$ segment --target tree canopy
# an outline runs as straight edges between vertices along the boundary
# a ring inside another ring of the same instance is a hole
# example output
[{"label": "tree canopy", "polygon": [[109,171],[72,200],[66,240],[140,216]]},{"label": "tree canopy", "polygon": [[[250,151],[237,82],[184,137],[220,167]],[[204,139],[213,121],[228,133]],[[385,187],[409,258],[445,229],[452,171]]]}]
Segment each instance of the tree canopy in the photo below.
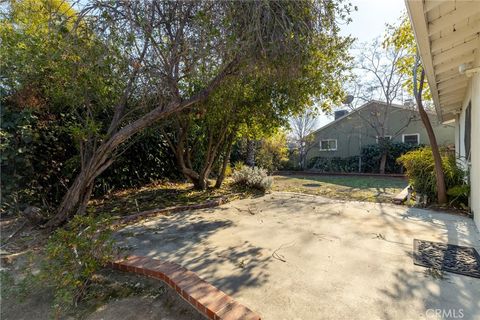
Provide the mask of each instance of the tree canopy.
[{"label": "tree canopy", "polygon": [[234,127],[248,126],[248,130],[272,131],[290,114],[300,111],[301,107],[319,101],[324,108],[340,100],[343,94],[341,88],[342,72],[347,68],[350,39],[339,36],[339,23],[348,19],[350,6],[342,1],[187,1],[183,2],[157,1],[80,2],[74,8],[67,1],[53,0],[10,1],[2,8],[0,30],[2,45],[0,52],[2,75],[2,101],[18,108],[36,108],[52,114],[53,118],[69,117],[64,132],[72,138],[77,148],[78,166],[53,219],[49,221],[50,226],[61,224],[75,213],[84,211],[93,189],[95,180],[134,142],[136,134],[169,118],[193,118],[198,129],[208,137],[212,127],[234,114]]}]

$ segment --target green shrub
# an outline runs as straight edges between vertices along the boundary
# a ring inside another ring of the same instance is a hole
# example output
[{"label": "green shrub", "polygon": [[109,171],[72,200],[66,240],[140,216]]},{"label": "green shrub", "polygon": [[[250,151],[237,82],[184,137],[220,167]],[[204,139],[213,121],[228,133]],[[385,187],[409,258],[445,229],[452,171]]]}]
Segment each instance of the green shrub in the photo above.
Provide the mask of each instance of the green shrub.
[{"label": "green shrub", "polygon": [[67,163],[76,153],[71,141],[64,131],[65,120],[69,118],[66,114],[61,117],[50,114],[45,114],[36,110],[7,107],[1,107],[1,125],[0,134],[1,140],[0,147],[2,180],[1,185],[3,199],[2,208],[13,212],[23,210],[26,205],[32,205],[46,207],[53,207],[62,197],[74,171],[68,168]]},{"label": "green shrub", "polygon": [[[316,170],[316,171],[337,173],[342,172],[348,173],[355,172],[359,172],[359,156],[344,157],[346,158],[336,157],[314,157],[310,159],[307,168]],[[388,144],[388,149],[387,160],[385,170],[386,173],[402,173],[403,168],[401,164],[396,162],[396,159],[406,152],[420,148],[421,146],[403,143],[394,142]],[[381,152],[381,147],[377,144],[373,144],[371,145],[367,145],[362,148],[361,161],[361,172],[366,173],[378,173],[380,164]]]},{"label": "green shrub", "polygon": [[[388,144],[387,162],[386,160],[385,173],[402,173],[403,168],[401,164],[396,161],[397,158],[406,153],[413,150],[423,147],[422,145],[415,145],[406,143],[398,142],[392,142]],[[379,171],[381,154],[382,150],[380,144],[370,144],[372,145],[367,145],[362,148],[362,172],[369,173],[378,173]]]},{"label": "green shrub", "polygon": [[[2,209],[11,212],[18,212],[30,205],[41,207],[48,210],[56,207],[79,168],[79,160],[78,151],[70,134],[75,118],[73,114],[56,114],[41,110],[8,106],[2,106],[1,110],[0,145],[0,161],[2,176],[1,182],[2,200]],[[150,129],[143,132],[137,136],[128,149],[121,151],[115,161],[101,176],[96,179],[95,194],[100,195],[114,189],[136,187],[156,180],[179,177],[173,154],[170,150],[165,138],[158,129]]]},{"label": "green shrub", "polygon": [[100,195],[104,194],[111,190],[138,187],[158,180],[167,179],[176,179],[181,176],[177,168],[174,155],[168,145],[166,138],[159,130],[154,128],[146,130],[139,134],[132,143],[130,147],[122,153],[110,167],[101,175],[96,179],[95,194]]},{"label": "green shrub", "polygon": [[448,194],[450,200],[450,204],[455,205],[457,205],[463,208],[463,209],[467,208],[468,203],[468,199],[470,192],[470,186],[466,184],[462,184],[464,185],[457,185],[452,187],[447,190],[447,196]]},{"label": "green shrub", "polygon": [[266,173],[268,172],[264,169],[256,167],[241,166],[241,169],[235,170],[232,176],[234,184],[251,188],[259,190],[264,192],[270,190],[272,186],[273,182],[273,178]]},{"label": "green shrub", "polygon": [[113,247],[112,232],[109,226],[112,218],[96,217],[90,215],[82,216],[76,215],[65,228],[56,230],[50,238],[46,246],[46,253],[41,272],[41,279],[49,285],[53,286],[55,290],[55,308],[59,311],[65,311],[80,300],[86,296],[88,288],[95,273],[113,258]]},{"label": "green shrub", "polygon": [[[399,157],[397,161],[404,166],[411,185],[416,193],[427,195],[430,201],[436,199],[437,192],[436,187],[436,181],[435,168],[433,154],[430,147],[425,147],[409,152]],[[462,198],[462,194],[465,194],[468,187],[465,182],[465,173],[457,164],[454,155],[443,152],[442,159],[442,165],[445,178],[446,187],[450,194],[450,201],[465,201],[465,197]]]},{"label": "green shrub", "polygon": [[261,139],[257,145],[255,157],[255,164],[260,167],[265,169],[271,173],[278,170],[283,168],[288,161],[288,156],[287,137],[285,132],[280,131],[270,136],[263,139]]},{"label": "green shrub", "polygon": [[334,173],[345,172],[358,172],[358,167],[359,163],[358,156],[353,156],[345,158],[335,157],[315,157],[310,160],[307,166],[307,168],[322,172],[330,172]]}]

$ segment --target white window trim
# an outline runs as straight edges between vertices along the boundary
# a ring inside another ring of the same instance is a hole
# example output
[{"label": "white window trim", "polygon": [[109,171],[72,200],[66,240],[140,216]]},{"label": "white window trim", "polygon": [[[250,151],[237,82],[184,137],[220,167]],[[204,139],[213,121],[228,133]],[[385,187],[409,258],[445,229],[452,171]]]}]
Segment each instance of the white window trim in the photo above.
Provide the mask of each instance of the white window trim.
[{"label": "white window trim", "polygon": [[405,136],[411,136],[416,135],[417,137],[417,145],[421,144],[420,143],[420,134],[418,133],[412,133],[410,134],[402,134],[402,142],[405,143]]},{"label": "white window trim", "polygon": [[[337,139],[320,139],[320,143],[319,141],[320,147],[320,151],[336,151],[338,146],[337,143]],[[325,141],[335,141],[335,148],[329,149],[322,149],[322,142],[324,142]]]},{"label": "white window trim", "polygon": [[[390,138],[390,142],[392,140],[392,136],[390,135],[386,135],[383,137]],[[381,136],[376,136],[376,142],[378,145],[378,138]]]}]

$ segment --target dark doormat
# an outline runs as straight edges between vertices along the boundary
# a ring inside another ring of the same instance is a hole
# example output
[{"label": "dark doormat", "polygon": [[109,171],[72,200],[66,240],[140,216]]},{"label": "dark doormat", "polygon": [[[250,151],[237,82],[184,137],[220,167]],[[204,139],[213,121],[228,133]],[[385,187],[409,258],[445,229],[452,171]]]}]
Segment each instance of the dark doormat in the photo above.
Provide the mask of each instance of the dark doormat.
[{"label": "dark doormat", "polygon": [[433,268],[454,273],[460,274],[477,278],[480,278],[480,256],[474,248],[442,243],[414,239],[414,264],[429,268]]}]

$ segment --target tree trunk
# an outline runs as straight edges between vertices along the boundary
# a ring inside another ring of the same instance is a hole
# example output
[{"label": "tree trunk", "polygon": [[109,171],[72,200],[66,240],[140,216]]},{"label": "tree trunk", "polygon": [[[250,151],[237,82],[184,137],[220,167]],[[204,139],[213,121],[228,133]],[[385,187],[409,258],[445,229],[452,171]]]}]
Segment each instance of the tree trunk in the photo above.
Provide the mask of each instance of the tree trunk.
[{"label": "tree trunk", "polygon": [[99,148],[94,154],[89,162],[88,162],[75,179],[73,183],[64,196],[57,210],[56,215],[45,224],[45,227],[55,227],[64,223],[69,219],[71,215],[78,213],[79,214],[84,214],[93,189],[95,178],[108,168],[112,162],[109,158],[111,152],[102,156],[101,150]]},{"label": "tree trunk", "polygon": [[233,142],[231,141],[229,141],[226,152],[225,153],[220,171],[218,176],[216,180],[215,188],[220,188],[225,178],[225,172],[230,160],[231,151],[232,151]]},{"label": "tree trunk", "polygon": [[86,189],[84,193],[81,197],[81,201],[78,210],[78,214],[85,215],[87,210],[87,206],[92,193],[94,188],[94,183],[91,183],[90,185],[86,187]]},{"label": "tree trunk", "polygon": [[424,109],[422,104],[418,104],[419,112],[423,123],[426,129],[429,139],[434,160],[435,166],[436,183],[437,191],[437,200],[439,204],[443,204],[447,202],[447,197],[445,179],[443,170],[442,163],[441,155],[439,149],[434,132],[427,114]]},{"label": "tree trunk", "polygon": [[199,190],[207,190],[209,186],[208,177],[206,177],[203,173],[198,180],[196,184],[194,184],[194,187]]},{"label": "tree trunk", "polygon": [[426,129],[428,135],[433,156],[435,165],[436,184],[437,190],[437,200],[439,204],[443,204],[447,202],[447,197],[445,179],[443,169],[441,156],[436,138],[434,132],[427,114],[423,107],[421,101],[418,105],[418,107],[421,119]]},{"label": "tree trunk", "polygon": [[388,152],[384,151],[381,156],[380,162],[379,173],[381,174],[385,174],[385,171],[387,159],[387,153]]},{"label": "tree trunk", "polygon": [[306,155],[304,143],[303,141],[300,142],[299,153],[299,161],[300,169],[304,170],[305,168],[305,161]]},{"label": "tree trunk", "polygon": [[422,69],[420,84],[421,86],[419,91],[416,96],[416,100],[419,111],[420,116],[428,135],[431,148],[434,160],[435,168],[436,181],[437,195],[437,200],[438,204],[445,204],[447,201],[447,196],[446,189],[445,178],[443,170],[442,161],[437,141],[429,118],[423,106],[422,95],[423,84],[425,76],[424,70]]},{"label": "tree trunk", "polygon": [[247,147],[246,164],[251,167],[254,167],[255,165],[255,141],[253,140],[247,139]]}]

